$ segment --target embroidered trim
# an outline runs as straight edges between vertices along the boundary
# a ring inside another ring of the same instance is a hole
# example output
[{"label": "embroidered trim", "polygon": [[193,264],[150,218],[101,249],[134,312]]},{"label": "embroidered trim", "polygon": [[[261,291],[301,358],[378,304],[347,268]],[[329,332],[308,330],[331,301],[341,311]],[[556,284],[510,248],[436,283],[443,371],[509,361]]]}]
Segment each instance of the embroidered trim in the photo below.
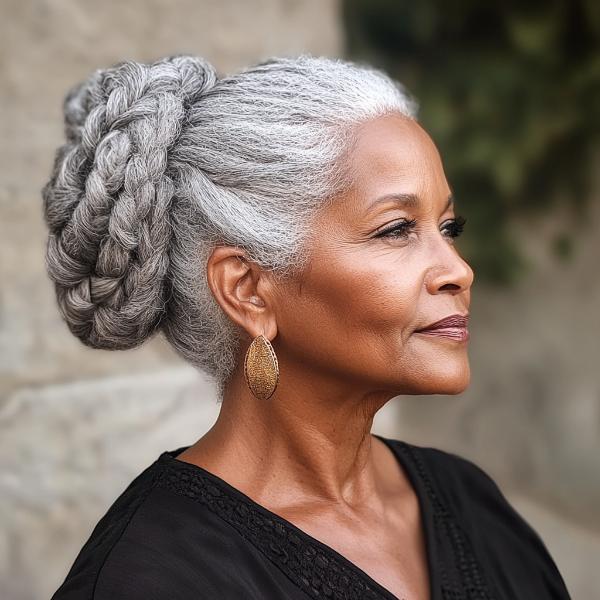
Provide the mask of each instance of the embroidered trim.
[{"label": "embroidered trim", "polygon": [[288,525],[261,512],[258,508],[241,497],[233,496],[230,491],[192,466],[188,468],[182,460],[176,468],[169,464],[165,464],[157,480],[157,487],[165,488],[203,504],[232,526],[246,539],[258,548],[291,580],[312,598],[338,600],[376,600],[396,598],[383,588],[377,589],[358,572],[346,565],[334,555],[325,552],[317,545],[298,533]]},{"label": "embroidered trim", "polygon": [[453,515],[447,508],[437,493],[428,475],[427,470],[420,455],[408,444],[401,442],[396,445],[406,458],[410,460],[415,467],[423,483],[432,507],[435,534],[440,548],[446,546],[451,551],[444,554],[454,557],[454,565],[445,564],[437,552],[442,591],[442,597],[446,600],[494,600],[495,596],[492,595],[482,569],[474,555],[470,542]]},{"label": "embroidered trim", "polygon": [[[312,541],[308,535],[260,510],[260,506],[249,502],[194,466],[179,460],[177,465],[164,461],[155,486],[168,489],[202,504],[235,528],[241,535],[256,547],[280,569],[287,577],[312,598],[338,600],[396,600],[395,596],[365,574],[346,564],[343,559]],[[467,536],[435,490],[422,459],[411,445],[396,441],[395,446],[414,467],[422,481],[431,505],[434,524],[434,533],[438,546],[437,563],[443,600],[494,600],[480,566],[475,557]],[[443,561],[442,555],[455,557],[453,561]],[[177,460],[170,454],[168,460]]]}]

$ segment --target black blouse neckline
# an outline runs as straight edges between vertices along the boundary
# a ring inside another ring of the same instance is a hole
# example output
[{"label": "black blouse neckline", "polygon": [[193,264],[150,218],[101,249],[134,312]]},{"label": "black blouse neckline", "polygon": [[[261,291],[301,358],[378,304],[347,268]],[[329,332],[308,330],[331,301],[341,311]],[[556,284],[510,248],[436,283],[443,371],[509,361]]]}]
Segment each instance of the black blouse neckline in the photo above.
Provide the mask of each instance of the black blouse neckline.
[{"label": "black blouse neckline", "polygon": [[[312,536],[283,517],[265,507],[220,477],[198,465],[178,459],[177,456],[191,446],[183,446],[173,450],[163,452],[160,456],[158,462],[178,471],[193,473],[218,486],[219,490],[250,508],[260,515],[277,524],[305,544],[317,549],[332,560],[341,565],[343,571],[347,571],[364,584],[365,590],[372,593],[363,597],[371,599],[401,600],[362,569],[332,547]],[[406,454],[406,444],[398,440],[390,440],[377,434],[372,434],[383,442],[390,449],[412,485],[418,500],[422,527],[424,532],[430,592],[430,600],[441,600],[439,582],[437,577],[434,534],[434,518],[426,487],[416,467]],[[192,497],[197,497],[196,491],[188,493],[180,488],[178,491]],[[332,594],[332,598],[338,597]]]}]

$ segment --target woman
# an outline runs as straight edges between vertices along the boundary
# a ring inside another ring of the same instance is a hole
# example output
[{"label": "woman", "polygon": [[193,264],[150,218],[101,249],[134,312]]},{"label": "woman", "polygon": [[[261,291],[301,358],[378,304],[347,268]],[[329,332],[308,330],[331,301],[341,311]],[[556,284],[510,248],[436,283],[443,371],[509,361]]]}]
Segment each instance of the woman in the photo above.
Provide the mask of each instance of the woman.
[{"label": "woman", "polygon": [[437,149],[415,119],[416,105],[400,84],[366,65],[306,56],[269,60],[221,80],[207,61],[189,56],[171,56],[147,66],[130,61],[96,72],[65,99],[66,142],[57,153],[52,177],[42,192],[48,229],[47,270],[55,283],[59,307],[71,331],[90,347],[130,349],[161,330],[184,359],[213,377],[222,405],[215,426],[191,445],[164,452],[129,485],[96,526],[53,599],[401,599],[520,599],[569,598],[561,577],[539,536],[509,505],[493,481],[473,463],[448,453],[370,434],[374,414],[389,400],[401,394],[458,394],[468,386],[467,325],[473,272],[452,245],[466,221],[457,215]]}]

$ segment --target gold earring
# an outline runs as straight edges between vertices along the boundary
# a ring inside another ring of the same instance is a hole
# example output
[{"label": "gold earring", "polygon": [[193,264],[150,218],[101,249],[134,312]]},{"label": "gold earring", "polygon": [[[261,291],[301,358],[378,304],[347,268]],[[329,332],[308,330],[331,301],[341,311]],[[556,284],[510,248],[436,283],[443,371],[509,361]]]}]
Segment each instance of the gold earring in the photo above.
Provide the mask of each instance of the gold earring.
[{"label": "gold earring", "polygon": [[272,396],[278,384],[279,378],[279,371],[277,358],[274,350],[270,342],[263,334],[260,334],[254,338],[246,353],[244,363],[244,373],[247,384],[254,396],[260,400],[266,400]]}]

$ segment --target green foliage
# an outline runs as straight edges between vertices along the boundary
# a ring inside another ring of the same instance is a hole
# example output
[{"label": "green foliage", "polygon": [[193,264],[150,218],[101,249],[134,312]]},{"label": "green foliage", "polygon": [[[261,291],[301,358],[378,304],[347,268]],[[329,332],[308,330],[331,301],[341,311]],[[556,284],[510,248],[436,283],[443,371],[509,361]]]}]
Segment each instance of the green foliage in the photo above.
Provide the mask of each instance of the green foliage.
[{"label": "green foliage", "polygon": [[[457,212],[468,219],[464,234],[457,244],[482,278],[494,282],[512,282],[525,265],[517,244],[510,236],[509,222],[524,214],[550,210],[559,197],[567,198],[579,215],[584,213],[589,195],[592,150],[599,137],[600,108],[600,3],[596,0],[554,0],[525,2],[460,0],[345,0],[344,7],[348,57],[378,65],[404,84],[420,105],[419,119],[439,147],[448,179],[457,201]],[[554,242],[554,252],[565,259],[574,252],[566,234]]]}]

